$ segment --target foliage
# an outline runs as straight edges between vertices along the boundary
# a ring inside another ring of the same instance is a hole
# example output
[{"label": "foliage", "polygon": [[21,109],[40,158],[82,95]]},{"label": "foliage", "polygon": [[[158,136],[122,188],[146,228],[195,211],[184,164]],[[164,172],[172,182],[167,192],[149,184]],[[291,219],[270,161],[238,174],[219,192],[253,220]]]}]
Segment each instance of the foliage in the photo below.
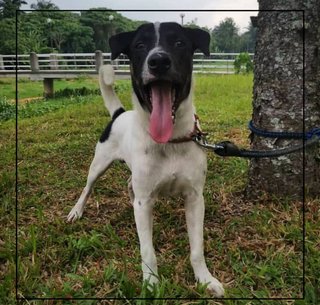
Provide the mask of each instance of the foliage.
[{"label": "foliage", "polygon": [[215,48],[220,52],[241,52],[245,51],[250,52],[254,52],[255,46],[256,35],[256,31],[251,22],[250,22],[246,32],[239,34],[239,29],[236,24],[233,18],[226,18],[218,24],[219,25],[214,28],[212,32],[212,38],[214,42]]},{"label": "foliage", "polygon": [[205,27],[200,27],[197,23],[197,18],[185,24],[186,27],[197,28],[201,28],[207,31],[211,34],[210,47],[209,45],[210,52],[224,52],[228,53],[237,52],[241,52],[245,51],[250,52],[254,52],[255,46],[256,34],[256,30],[250,22],[247,28],[247,31],[241,34],[239,33],[239,29],[235,22],[233,18],[226,18],[222,21],[217,26],[212,29]]},{"label": "foliage", "polygon": [[0,97],[0,121],[4,121],[10,119],[15,118],[16,112],[16,106],[8,101],[7,98],[3,97]]},{"label": "foliage", "polygon": [[80,17],[81,23],[92,28],[93,32],[93,38],[95,45],[95,50],[100,50],[104,52],[109,52],[110,50],[108,42],[109,38],[113,35],[120,32],[133,30],[137,27],[144,22],[139,21],[139,22],[131,20],[114,11],[106,11],[106,8],[94,8],[87,11],[82,12]]},{"label": "foliage", "polygon": [[[104,8],[96,8],[78,13],[66,11],[60,11],[58,6],[57,6],[49,0],[38,0],[37,3],[33,3],[31,7],[34,11],[26,13],[20,12],[18,16],[18,52],[24,54],[32,52],[48,53],[53,52],[71,53],[92,52],[96,50],[100,50],[104,52],[110,52],[108,41],[111,36],[120,32],[133,30],[146,21],[134,21],[114,11]],[[211,33],[210,52],[233,52],[246,51],[253,52],[254,48],[255,34],[255,30],[250,24],[248,30],[240,36],[238,28],[232,18],[227,18],[213,29],[201,27]],[[26,1],[0,0],[0,25],[2,30],[2,34],[0,38],[0,54],[15,54],[15,10]],[[197,18],[184,25],[188,27],[200,27],[197,23]]]},{"label": "foliage", "polygon": [[16,50],[16,39],[15,35],[16,29],[15,18],[2,18],[4,19],[0,19],[0,27],[1,31],[0,40],[0,54],[15,54]]},{"label": "foliage", "polygon": [[43,52],[46,39],[43,36],[39,30],[35,29],[24,33],[24,35],[20,35],[18,42],[18,48],[20,53],[28,53],[32,52],[41,53]]},{"label": "foliage", "polygon": [[239,29],[232,18],[226,18],[226,19],[220,22],[219,25],[214,28],[213,33],[214,36],[219,50],[223,50],[225,52],[234,52],[238,49],[238,45]]},{"label": "foliage", "polygon": [[53,3],[49,0],[50,1],[44,0],[37,0],[37,3],[32,3],[30,6],[31,9],[38,10],[59,10],[59,7]]},{"label": "foliage", "polygon": [[77,22],[70,22],[69,24],[65,24],[64,29],[64,33],[65,39],[61,47],[66,53],[70,53],[74,52],[78,53],[85,52],[91,52],[95,49],[94,46],[94,42],[92,38],[93,36],[93,31],[91,27],[86,26],[82,25]]},{"label": "foliage", "polygon": [[20,9],[21,5],[23,4],[27,4],[27,2],[23,0],[0,0],[0,17],[3,18],[15,18],[16,14],[16,10]]},{"label": "foliage", "polygon": [[[18,52],[24,54],[32,52],[50,52],[54,51],[66,53],[71,53],[92,52],[98,49],[104,52],[110,51],[108,43],[109,36],[119,32],[132,30],[143,22],[132,21],[118,13],[112,11],[113,20],[108,19],[111,14],[104,10],[99,11],[93,10],[85,11],[80,14],[66,11],[58,11],[58,7],[56,7],[49,1],[40,1],[32,7],[38,10],[24,14],[19,14],[18,35]],[[15,37],[11,34],[15,32],[15,23],[13,18],[9,29],[7,25],[5,31],[5,35],[2,39],[11,47],[4,45],[0,45],[0,54],[15,53]],[[54,11],[41,11],[48,8],[56,10]]]},{"label": "foliage", "polygon": [[76,88],[70,88],[68,87],[61,90],[56,91],[55,94],[55,98],[63,97],[80,96],[84,96],[94,94],[98,95],[99,93],[100,95],[100,90],[98,89],[90,89],[86,87]]},{"label": "foliage", "polygon": [[55,50],[59,52],[90,52],[94,51],[92,36],[93,36],[93,32],[91,28],[81,24],[80,22],[79,15],[74,13],[59,11],[52,12],[40,11],[36,11],[31,13],[22,15],[20,18],[18,41],[19,49],[24,53],[29,53],[34,50],[35,52],[33,43],[25,44],[26,37],[29,37],[32,32],[37,32],[39,37],[38,42],[38,49],[43,49],[50,48],[51,50]]},{"label": "foliage", "polygon": [[240,40],[240,51],[246,50],[248,52],[254,53],[255,48],[256,36],[256,28],[252,25],[251,21],[247,27],[247,31],[241,35]]},{"label": "foliage", "polygon": [[240,53],[236,58],[234,62],[234,66],[236,74],[243,73],[249,73],[253,71],[253,63],[249,54],[250,53],[245,52],[244,53]]}]

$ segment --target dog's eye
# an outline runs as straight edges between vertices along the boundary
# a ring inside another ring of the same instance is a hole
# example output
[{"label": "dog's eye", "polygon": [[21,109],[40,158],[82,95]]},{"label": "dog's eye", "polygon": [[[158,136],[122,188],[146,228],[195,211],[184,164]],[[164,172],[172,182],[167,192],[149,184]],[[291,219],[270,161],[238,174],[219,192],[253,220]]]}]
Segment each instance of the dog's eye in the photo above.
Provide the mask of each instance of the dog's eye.
[{"label": "dog's eye", "polygon": [[140,50],[145,48],[145,44],[141,43],[143,42],[138,42],[135,46],[136,49],[140,49]]},{"label": "dog's eye", "polygon": [[174,46],[178,48],[184,47],[185,45],[185,43],[183,41],[179,40],[175,42]]}]

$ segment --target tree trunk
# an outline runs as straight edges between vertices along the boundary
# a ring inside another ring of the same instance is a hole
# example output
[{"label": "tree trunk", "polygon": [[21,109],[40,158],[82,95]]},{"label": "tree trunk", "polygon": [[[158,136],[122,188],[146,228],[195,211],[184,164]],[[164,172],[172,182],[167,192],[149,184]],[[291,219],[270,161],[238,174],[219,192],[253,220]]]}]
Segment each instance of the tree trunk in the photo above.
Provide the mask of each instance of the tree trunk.
[{"label": "tree trunk", "polygon": [[[305,132],[315,127],[320,127],[320,8],[318,0],[291,1],[287,0],[259,0],[259,10],[305,10],[304,19],[302,11],[259,11],[257,23],[257,38],[255,56],[253,118],[254,125],[261,129],[272,131],[286,131],[303,132],[303,117],[305,117]],[[305,187],[310,195],[320,195],[320,177],[319,144],[305,151],[305,164],[303,164],[303,152],[296,153],[273,159],[251,159],[249,174],[248,196],[255,197],[264,192],[271,194],[286,195],[301,198],[303,190],[303,167],[305,167]],[[289,140],[264,138],[251,134],[251,149],[276,149],[285,146],[300,144],[300,140]],[[303,59],[305,59],[305,69],[303,72]],[[303,29],[303,20],[305,20],[305,33]],[[305,36],[305,54],[303,43]],[[304,78],[305,84],[303,95]]]}]

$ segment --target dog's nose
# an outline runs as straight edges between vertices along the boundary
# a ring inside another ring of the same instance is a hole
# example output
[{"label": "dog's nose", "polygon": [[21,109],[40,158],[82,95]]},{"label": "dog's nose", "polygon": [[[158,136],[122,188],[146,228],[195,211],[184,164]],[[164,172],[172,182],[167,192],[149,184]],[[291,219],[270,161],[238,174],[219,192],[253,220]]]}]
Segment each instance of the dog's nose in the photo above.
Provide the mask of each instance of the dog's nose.
[{"label": "dog's nose", "polygon": [[171,65],[171,61],[168,55],[169,54],[167,54],[163,52],[160,52],[153,54],[149,57],[148,62],[148,67],[151,73],[158,74],[162,74],[166,72],[170,69]]}]

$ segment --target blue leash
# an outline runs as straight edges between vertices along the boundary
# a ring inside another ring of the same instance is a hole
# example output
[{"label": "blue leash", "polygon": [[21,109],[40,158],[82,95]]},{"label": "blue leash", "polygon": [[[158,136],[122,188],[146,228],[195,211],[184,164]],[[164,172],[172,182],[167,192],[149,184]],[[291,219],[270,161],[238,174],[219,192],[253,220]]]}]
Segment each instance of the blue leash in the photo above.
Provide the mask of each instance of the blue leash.
[{"label": "blue leash", "polygon": [[302,139],[309,140],[315,136],[316,136],[320,137],[320,128],[315,128],[306,133],[298,132],[282,132],[268,131],[261,129],[258,128],[254,126],[252,120],[249,122],[248,126],[251,131],[259,136],[264,137],[274,138],[289,139]]},{"label": "blue leash", "polygon": [[229,141],[225,141],[215,144],[209,144],[205,138],[205,134],[201,133],[194,137],[194,141],[200,146],[213,151],[220,156],[227,157],[227,156],[249,158],[272,158],[281,156],[295,152],[315,144],[320,140],[320,128],[315,128],[310,131],[305,133],[293,132],[272,132],[260,129],[254,126],[252,120],[249,123],[249,128],[251,131],[259,136],[272,138],[293,139],[298,139],[302,140],[305,139],[304,143],[290,147],[283,148],[274,150],[261,150],[257,151],[253,150],[247,150],[238,148],[235,144]]}]

